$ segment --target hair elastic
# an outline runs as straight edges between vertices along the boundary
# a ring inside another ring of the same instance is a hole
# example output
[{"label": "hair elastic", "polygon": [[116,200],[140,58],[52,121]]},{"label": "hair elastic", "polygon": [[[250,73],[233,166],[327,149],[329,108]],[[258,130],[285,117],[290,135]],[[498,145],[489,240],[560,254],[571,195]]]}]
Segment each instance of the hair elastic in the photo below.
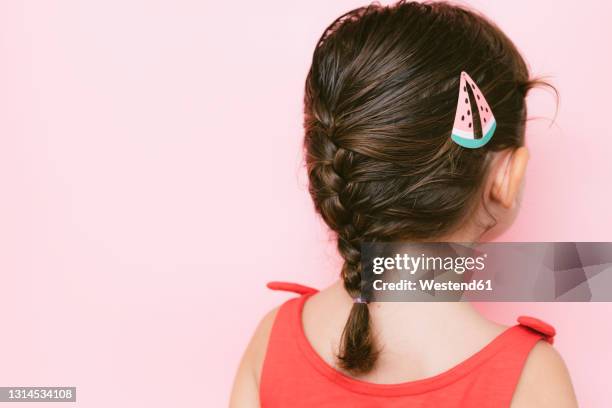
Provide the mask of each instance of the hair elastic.
[{"label": "hair elastic", "polygon": [[369,303],[365,299],[361,297],[358,297],[353,299],[354,301],[354,303],[361,303],[365,304]]},{"label": "hair elastic", "polygon": [[[451,137],[454,142],[463,147],[475,149],[484,146],[491,140],[496,128],[496,122],[491,109],[482,92],[470,76],[463,70],[460,76],[460,85],[456,112]],[[472,104],[470,100],[474,101],[478,111],[482,133],[482,138],[476,139],[474,131]],[[471,87],[471,92],[467,89]]]}]

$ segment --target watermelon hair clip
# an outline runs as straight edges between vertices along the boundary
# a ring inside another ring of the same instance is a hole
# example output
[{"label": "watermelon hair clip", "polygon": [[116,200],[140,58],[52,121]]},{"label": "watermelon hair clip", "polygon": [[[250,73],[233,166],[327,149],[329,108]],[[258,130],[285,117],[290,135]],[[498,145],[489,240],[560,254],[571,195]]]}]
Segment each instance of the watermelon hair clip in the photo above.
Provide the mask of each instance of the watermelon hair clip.
[{"label": "watermelon hair clip", "polygon": [[[462,71],[460,78],[460,86],[456,113],[453,127],[451,137],[454,142],[463,147],[473,149],[482,147],[489,142],[493,135],[496,128],[496,122],[490,107],[481,91],[474,81],[466,72]],[[474,123],[476,116],[478,116],[480,120],[481,138],[477,138],[474,129]],[[472,107],[478,109],[477,115],[472,112]]]}]

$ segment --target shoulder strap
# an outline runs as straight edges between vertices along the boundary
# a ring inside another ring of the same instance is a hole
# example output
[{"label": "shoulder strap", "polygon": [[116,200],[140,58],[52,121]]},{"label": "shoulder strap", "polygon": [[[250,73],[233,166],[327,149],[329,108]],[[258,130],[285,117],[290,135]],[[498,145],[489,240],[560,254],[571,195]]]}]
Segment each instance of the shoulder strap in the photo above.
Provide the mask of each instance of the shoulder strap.
[{"label": "shoulder strap", "polygon": [[485,361],[479,368],[474,381],[479,382],[473,387],[478,387],[481,393],[485,394],[496,402],[493,406],[510,406],[515,390],[523,371],[524,366],[531,351],[538,342],[543,340],[552,343],[555,335],[555,329],[549,324],[530,316],[519,316],[517,324],[509,328],[492,343],[488,350]]},{"label": "shoulder strap", "polygon": [[269,338],[261,374],[259,387],[260,395],[260,402],[262,407],[271,406],[287,406],[280,405],[279,401],[284,401],[288,398],[287,394],[296,387],[295,378],[306,378],[311,376],[310,368],[298,346],[298,334],[301,323],[301,307],[310,295],[318,292],[316,289],[294,283],[282,282],[269,282],[266,287],[275,290],[292,292],[302,295],[298,297],[293,297],[282,304],[279,308]]},{"label": "shoulder strap", "polygon": [[529,316],[519,316],[517,319],[518,323],[522,326],[541,336],[544,340],[551,344],[555,343],[554,342],[554,336],[556,335],[556,331],[554,327],[547,323],[539,319]]},{"label": "shoulder strap", "polygon": [[296,293],[302,295],[319,292],[314,288],[294,283],[288,282],[273,281],[266,284],[269,289],[280,291],[287,291]]}]

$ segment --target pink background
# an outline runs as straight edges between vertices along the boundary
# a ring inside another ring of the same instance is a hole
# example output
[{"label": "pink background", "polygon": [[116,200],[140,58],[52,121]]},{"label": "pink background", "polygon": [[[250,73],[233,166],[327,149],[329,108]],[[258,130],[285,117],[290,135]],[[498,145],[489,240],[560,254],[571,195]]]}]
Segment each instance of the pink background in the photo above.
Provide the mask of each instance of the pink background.
[{"label": "pink background", "polygon": [[[326,230],[315,216],[307,192],[300,151],[302,87],[313,47],[324,27],[344,11],[364,3],[357,1],[250,2],[192,1],[0,1],[0,322],[0,385],[77,385],[79,407],[226,406],[233,375],[242,352],[261,315],[290,296],[265,290],[268,280],[291,280],[321,288],[335,279],[338,261]],[[610,190],[612,134],[609,129],[612,61],[606,47],[612,34],[609,2],[507,1],[470,2],[499,23],[524,53],[536,74],[549,74],[562,94],[557,119],[551,127],[556,105],[552,94],[539,90],[530,100],[531,116],[543,117],[530,123],[527,140],[532,153],[522,214],[503,240],[564,241],[612,241],[611,195]],[[520,312],[538,316],[557,326],[557,346],[568,363],[582,407],[610,406],[609,368],[612,364],[612,304],[492,304],[480,306],[490,316],[509,325]]]}]

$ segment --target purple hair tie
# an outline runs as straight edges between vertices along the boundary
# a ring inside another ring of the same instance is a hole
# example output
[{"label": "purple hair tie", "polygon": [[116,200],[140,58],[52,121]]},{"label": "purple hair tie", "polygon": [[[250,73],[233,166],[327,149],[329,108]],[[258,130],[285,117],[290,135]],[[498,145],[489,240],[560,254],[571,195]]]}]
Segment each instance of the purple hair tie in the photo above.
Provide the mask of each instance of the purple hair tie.
[{"label": "purple hair tie", "polygon": [[361,297],[356,297],[358,298],[354,298],[354,303],[360,303],[365,304],[369,303],[365,299]]}]

